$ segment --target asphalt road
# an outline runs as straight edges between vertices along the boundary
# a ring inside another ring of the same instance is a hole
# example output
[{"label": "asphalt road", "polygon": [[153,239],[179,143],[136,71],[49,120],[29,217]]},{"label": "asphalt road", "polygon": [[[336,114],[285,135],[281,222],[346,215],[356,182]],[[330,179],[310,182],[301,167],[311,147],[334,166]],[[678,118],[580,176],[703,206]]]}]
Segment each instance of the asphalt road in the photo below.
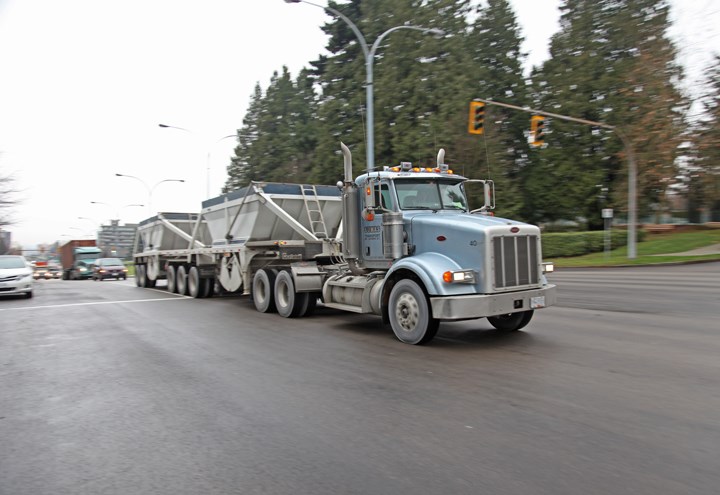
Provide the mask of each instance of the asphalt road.
[{"label": "asphalt road", "polygon": [[539,312],[524,331],[504,335],[482,320],[442,325],[438,336],[428,347],[400,344],[378,318],[321,309],[312,317],[291,320],[255,312],[248,298],[230,297],[196,300],[134,287],[133,282],[39,281],[34,299],[0,299],[0,494],[444,494],[712,494],[720,492],[720,263],[681,266],[560,271],[551,277],[560,289],[560,305]]}]

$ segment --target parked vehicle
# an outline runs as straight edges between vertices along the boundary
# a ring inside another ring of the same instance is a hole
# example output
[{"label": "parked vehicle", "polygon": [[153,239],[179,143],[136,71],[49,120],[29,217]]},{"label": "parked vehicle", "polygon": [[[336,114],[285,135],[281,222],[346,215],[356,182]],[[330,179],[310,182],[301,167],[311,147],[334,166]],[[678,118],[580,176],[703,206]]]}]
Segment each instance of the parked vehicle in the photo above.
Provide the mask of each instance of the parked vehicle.
[{"label": "parked vehicle", "polygon": [[96,240],[70,240],[59,248],[63,273],[62,280],[72,280],[89,279],[92,275],[92,265],[102,254],[101,250],[96,247]]},{"label": "parked vehicle", "polygon": [[11,255],[0,255],[0,296],[19,295],[23,295],[27,298],[33,297],[33,269],[23,256]]},{"label": "parked vehicle", "polygon": [[117,258],[98,258],[92,266],[92,280],[101,281],[105,279],[114,278],[118,280],[126,280],[128,271],[123,262]]},{"label": "parked vehicle", "polygon": [[[542,262],[539,227],[512,220],[494,217],[489,213],[494,207],[494,187],[491,180],[471,180],[456,174],[444,163],[444,150],[439,151],[436,168],[418,168],[407,162],[352,178],[352,161],[349,149],[341,144],[345,165],[344,181],[335,186],[252,182],[248,187],[203,202],[200,215],[163,213],[139,223],[134,255],[137,286],[153,287],[157,280],[166,279],[169,291],[200,298],[211,296],[216,283],[226,291],[251,295],[258,312],[276,312],[287,318],[309,315],[320,298],[325,306],[351,312],[379,314],[400,341],[411,344],[424,344],[435,336],[440,322],[486,318],[496,329],[511,331],[527,326],[535,311],[556,302],[556,287],[547,283],[544,273],[552,270],[552,264]],[[470,210],[464,186],[474,181],[484,188],[484,206]]]}]

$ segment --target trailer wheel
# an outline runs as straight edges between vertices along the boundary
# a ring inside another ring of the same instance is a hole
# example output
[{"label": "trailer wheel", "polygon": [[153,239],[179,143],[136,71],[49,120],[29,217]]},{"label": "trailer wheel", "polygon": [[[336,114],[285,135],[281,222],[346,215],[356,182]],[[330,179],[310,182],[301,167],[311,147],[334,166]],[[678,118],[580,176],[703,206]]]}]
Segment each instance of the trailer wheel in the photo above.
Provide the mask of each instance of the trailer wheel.
[{"label": "trailer wheel", "polygon": [[516,331],[521,329],[527,325],[532,318],[534,311],[532,310],[527,311],[496,316],[487,317],[488,320],[493,327],[502,331]]},{"label": "trailer wheel", "polygon": [[201,297],[205,298],[212,297],[214,293],[215,283],[215,278],[201,278]]},{"label": "trailer wheel", "polygon": [[187,278],[187,287],[188,293],[191,297],[195,298],[199,298],[203,297],[203,292],[201,288],[201,280],[200,276],[199,271],[196,266],[192,266],[189,270]]},{"label": "trailer wheel", "polygon": [[389,298],[389,319],[394,333],[400,341],[410,344],[424,344],[433,339],[437,332],[439,325],[439,321],[431,317],[428,299],[423,290],[415,281],[408,279],[400,280],[392,289]]},{"label": "trailer wheel", "polygon": [[143,265],[138,265],[136,268],[136,284],[140,287],[146,287],[146,277],[145,266]]},{"label": "trailer wheel", "polygon": [[175,266],[169,264],[166,269],[167,291],[171,293],[177,293],[177,274]]},{"label": "trailer wheel", "polygon": [[177,268],[176,279],[176,283],[177,293],[181,295],[187,295],[188,287],[187,278],[188,280],[186,268],[183,264]]},{"label": "trailer wheel", "polygon": [[263,313],[274,312],[276,311],[274,298],[275,272],[267,270],[259,269],[255,274],[253,279],[252,294],[254,304],[257,310]]},{"label": "trailer wheel", "polygon": [[282,316],[288,318],[292,318],[303,315],[307,309],[308,305],[308,292],[296,293],[292,276],[289,271],[283,270],[276,276],[274,292],[275,303],[278,313]]}]

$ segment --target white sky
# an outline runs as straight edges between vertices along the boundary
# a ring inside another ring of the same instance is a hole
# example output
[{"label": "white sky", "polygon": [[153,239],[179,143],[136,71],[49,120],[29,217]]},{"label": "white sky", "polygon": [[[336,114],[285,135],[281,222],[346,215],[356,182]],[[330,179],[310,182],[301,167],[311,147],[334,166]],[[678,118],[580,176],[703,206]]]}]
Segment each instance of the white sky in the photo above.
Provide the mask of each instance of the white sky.
[{"label": "white sky", "polygon": [[[122,223],[140,221],[156,211],[198,212],[209,183],[210,197],[219,194],[235,139],[221,139],[239,129],[256,82],[265,88],[273,72],[287,65],[293,76],[324,50],[327,40],[319,26],[329,19],[322,9],[304,4],[287,4],[281,0],[0,0],[0,173],[13,173],[20,191],[12,240],[25,246],[93,236],[99,224],[119,215]],[[695,82],[714,51],[720,52],[720,0],[673,1],[681,7],[672,13],[678,27],[672,31],[690,71],[690,80]],[[558,29],[558,0],[511,0],[523,28],[530,65],[546,59],[548,39]],[[184,179],[186,183],[163,183],[154,189],[150,207],[148,189],[164,179]],[[159,123],[185,128],[192,132],[159,128]],[[115,173],[132,175],[141,180],[116,177]],[[126,206],[141,203],[147,207]]]}]

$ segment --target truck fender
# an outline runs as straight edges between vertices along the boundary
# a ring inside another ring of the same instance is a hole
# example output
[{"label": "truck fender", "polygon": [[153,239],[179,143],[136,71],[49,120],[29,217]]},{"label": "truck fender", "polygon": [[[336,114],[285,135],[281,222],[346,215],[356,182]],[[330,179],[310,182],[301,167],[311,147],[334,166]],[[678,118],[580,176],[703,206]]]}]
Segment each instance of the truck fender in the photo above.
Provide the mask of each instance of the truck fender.
[{"label": "truck fender", "polygon": [[407,270],[415,274],[423,284],[429,296],[447,295],[442,279],[442,275],[445,271],[452,270],[459,270],[462,268],[452,259],[445,255],[434,252],[427,252],[421,254],[400,259],[391,268],[388,272],[385,278],[387,280],[393,278],[393,274],[401,270]]}]

